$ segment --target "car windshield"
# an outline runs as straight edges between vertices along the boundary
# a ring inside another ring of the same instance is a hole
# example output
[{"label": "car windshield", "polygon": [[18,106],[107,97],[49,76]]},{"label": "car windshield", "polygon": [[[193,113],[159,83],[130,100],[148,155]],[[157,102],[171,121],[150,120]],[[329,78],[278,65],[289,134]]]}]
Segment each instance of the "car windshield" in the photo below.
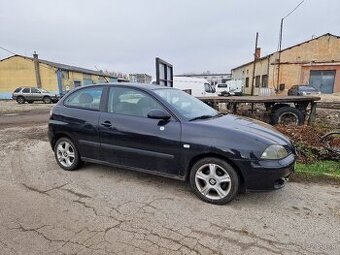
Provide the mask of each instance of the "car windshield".
[{"label": "car windshield", "polygon": [[49,93],[50,92],[45,89],[42,89],[41,87],[40,91],[45,93]]},{"label": "car windshield", "polygon": [[301,86],[298,88],[302,91],[315,91],[317,90],[313,87],[309,86]]},{"label": "car windshield", "polygon": [[220,114],[215,110],[198,99],[190,95],[183,91],[176,89],[167,88],[165,89],[157,89],[153,91],[156,93],[170,104],[183,116],[191,120],[209,118],[214,117]]}]

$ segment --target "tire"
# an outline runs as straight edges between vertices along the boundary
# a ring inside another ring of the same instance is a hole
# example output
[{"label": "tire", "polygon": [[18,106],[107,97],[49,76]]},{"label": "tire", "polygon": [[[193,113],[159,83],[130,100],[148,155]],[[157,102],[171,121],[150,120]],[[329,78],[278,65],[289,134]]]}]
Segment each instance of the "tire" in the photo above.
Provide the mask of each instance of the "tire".
[{"label": "tire", "polygon": [[225,161],[220,159],[211,157],[207,157],[200,160],[194,164],[191,170],[190,175],[190,184],[196,196],[202,200],[209,203],[220,205],[226,204],[234,199],[238,192],[239,188],[239,177],[237,173],[233,167]]},{"label": "tire", "polygon": [[221,92],[221,96],[227,97],[230,96],[230,93],[226,91],[222,91],[224,92]]},{"label": "tire", "polygon": [[[278,124],[288,124],[303,125],[305,120],[305,117],[303,113],[298,109],[293,107],[285,106],[283,107],[282,107],[273,112],[272,117],[272,123],[273,125]],[[286,117],[288,117],[291,116],[292,120],[291,122],[285,122],[283,118]]]},{"label": "tire", "polygon": [[51,98],[49,96],[45,96],[43,99],[43,102],[46,104],[51,104],[52,102]]},{"label": "tire", "polygon": [[65,137],[63,137],[58,140],[55,144],[54,149],[55,157],[58,164],[61,168],[67,171],[72,171],[78,169],[82,164],[78,150],[74,144],[71,140]]},{"label": "tire", "polygon": [[24,104],[25,102],[25,98],[21,96],[18,96],[16,100],[18,104]]}]

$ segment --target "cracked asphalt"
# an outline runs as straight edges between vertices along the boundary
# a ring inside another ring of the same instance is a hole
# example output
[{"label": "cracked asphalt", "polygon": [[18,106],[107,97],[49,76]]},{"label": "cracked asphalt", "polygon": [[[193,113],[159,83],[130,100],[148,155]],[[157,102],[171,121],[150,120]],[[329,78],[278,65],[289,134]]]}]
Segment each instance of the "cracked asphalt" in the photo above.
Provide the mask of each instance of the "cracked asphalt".
[{"label": "cracked asphalt", "polygon": [[46,135],[46,125],[36,124],[22,127],[6,125],[0,128],[0,254],[336,254],[340,254],[340,187],[321,184],[290,183],[282,190],[264,193],[250,193],[238,195],[235,201],[225,206],[217,206],[205,203],[195,197],[186,183],[110,167],[88,164],[78,171],[68,172],[61,170],[56,163]]}]

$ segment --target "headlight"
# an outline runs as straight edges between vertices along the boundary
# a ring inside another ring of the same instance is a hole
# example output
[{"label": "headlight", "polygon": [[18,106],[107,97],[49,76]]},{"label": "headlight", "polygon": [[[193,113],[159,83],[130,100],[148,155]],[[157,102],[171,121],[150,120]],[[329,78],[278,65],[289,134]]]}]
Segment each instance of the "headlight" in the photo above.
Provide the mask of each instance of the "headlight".
[{"label": "headlight", "polygon": [[288,154],[287,150],[281,145],[271,145],[262,153],[261,158],[264,159],[280,159],[284,158],[289,155]]}]

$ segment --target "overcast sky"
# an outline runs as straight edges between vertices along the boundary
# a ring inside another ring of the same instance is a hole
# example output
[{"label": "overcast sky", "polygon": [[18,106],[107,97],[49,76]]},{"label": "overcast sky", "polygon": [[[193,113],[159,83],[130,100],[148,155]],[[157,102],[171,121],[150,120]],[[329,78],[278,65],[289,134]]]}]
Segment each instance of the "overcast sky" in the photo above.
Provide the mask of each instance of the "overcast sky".
[{"label": "overcast sky", "polygon": [[[260,32],[259,45],[262,49],[262,55],[270,53],[277,49],[280,19],[295,7],[301,0],[171,0],[60,0],[56,1],[40,0],[0,0],[0,45],[18,54],[31,55],[35,49],[42,59],[94,69],[97,68],[128,73],[140,72],[155,75],[154,58],[158,56],[173,64],[175,74],[193,72],[230,72],[230,69],[252,59],[254,47],[255,33]],[[307,0],[285,21],[283,47],[289,46],[329,32],[340,36],[340,0]],[[8,53],[0,49],[0,58],[7,57]]]}]

